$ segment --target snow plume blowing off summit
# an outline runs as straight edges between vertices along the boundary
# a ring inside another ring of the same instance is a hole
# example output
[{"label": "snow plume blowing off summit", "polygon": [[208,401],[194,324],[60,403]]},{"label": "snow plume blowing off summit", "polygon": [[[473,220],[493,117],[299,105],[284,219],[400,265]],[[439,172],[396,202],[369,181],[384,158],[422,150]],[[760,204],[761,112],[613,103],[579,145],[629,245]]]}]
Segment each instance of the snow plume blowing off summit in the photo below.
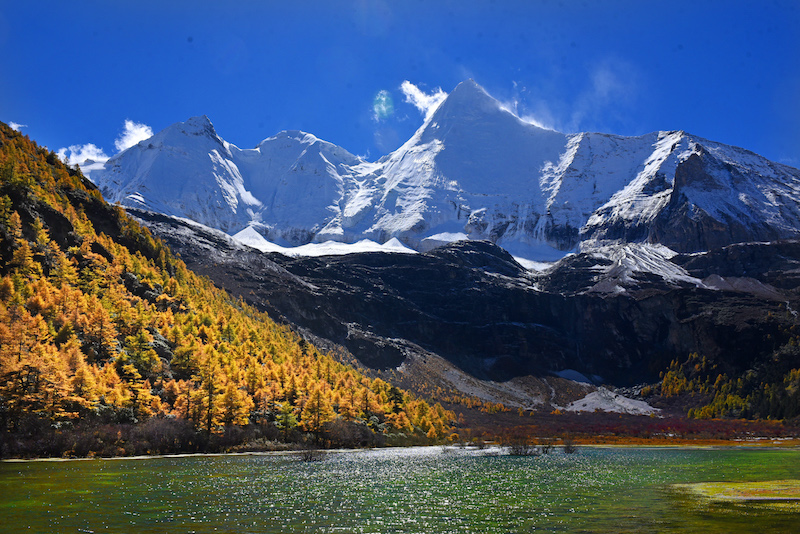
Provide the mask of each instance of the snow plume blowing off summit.
[{"label": "snow plume blowing off summit", "polygon": [[99,165],[84,169],[109,201],[191,219],[233,235],[246,229],[283,248],[325,242],[355,243],[366,239],[382,244],[394,238],[418,252],[461,239],[490,240],[521,258],[551,262],[570,252],[617,242],[659,244],[684,253],[740,242],[794,238],[800,235],[800,170],[769,161],[745,150],[709,141],[680,131],[658,132],[632,137],[595,133],[562,134],[521,120],[471,79],[458,85],[449,95],[440,90],[427,95],[408,81],[401,86],[406,97],[425,117],[424,123],[406,143],[377,162],[369,162],[303,131],[283,131],[250,149],[241,149],[221,139],[207,117],[193,117],[146,138],[147,128],[128,121],[116,147],[123,151]]}]

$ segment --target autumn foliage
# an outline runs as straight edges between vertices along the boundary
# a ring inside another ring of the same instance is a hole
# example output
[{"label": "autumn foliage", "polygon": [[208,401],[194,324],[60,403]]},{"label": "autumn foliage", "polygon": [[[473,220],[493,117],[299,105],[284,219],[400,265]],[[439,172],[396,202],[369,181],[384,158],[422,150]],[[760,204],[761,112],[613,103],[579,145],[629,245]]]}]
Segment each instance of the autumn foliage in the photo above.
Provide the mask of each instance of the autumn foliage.
[{"label": "autumn foliage", "polygon": [[673,360],[654,392],[666,398],[678,397],[691,406],[687,409],[687,416],[700,419],[723,418],[766,419],[795,419],[800,417],[800,339],[792,327],[786,334],[786,341],[779,345],[767,360],[756,362],[744,372],[725,372],[722,364],[693,352],[685,361]]},{"label": "autumn foliage", "polygon": [[269,427],[279,429],[285,439],[302,432],[324,440],[326,428],[334,423],[362,426],[375,434],[419,435],[438,440],[449,435],[454,414],[377,379],[370,379],[309,344],[292,332],[191,272],[164,245],[117,207],[106,204],[97,190],[80,173],[22,135],[0,123],[0,429],[8,441],[23,432],[30,417],[61,428],[94,418],[107,424],[143,424],[149,420],[183,421],[196,432],[219,435],[235,427]]}]

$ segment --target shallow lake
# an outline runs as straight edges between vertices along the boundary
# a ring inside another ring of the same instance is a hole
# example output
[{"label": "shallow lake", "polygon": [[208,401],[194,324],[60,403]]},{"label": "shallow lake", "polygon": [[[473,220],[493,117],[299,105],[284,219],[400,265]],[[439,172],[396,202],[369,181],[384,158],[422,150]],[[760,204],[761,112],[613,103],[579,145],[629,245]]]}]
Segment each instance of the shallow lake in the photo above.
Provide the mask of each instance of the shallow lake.
[{"label": "shallow lake", "polygon": [[384,533],[683,532],[721,533],[742,532],[797,532],[800,514],[744,504],[727,505],[703,503],[670,486],[678,482],[800,480],[800,450],[741,448],[702,449],[668,448],[582,448],[570,456],[558,450],[539,457],[493,456],[491,450],[428,447],[327,453],[321,462],[303,462],[290,455],[236,455],[66,461],[0,462],[0,532],[239,533]]}]

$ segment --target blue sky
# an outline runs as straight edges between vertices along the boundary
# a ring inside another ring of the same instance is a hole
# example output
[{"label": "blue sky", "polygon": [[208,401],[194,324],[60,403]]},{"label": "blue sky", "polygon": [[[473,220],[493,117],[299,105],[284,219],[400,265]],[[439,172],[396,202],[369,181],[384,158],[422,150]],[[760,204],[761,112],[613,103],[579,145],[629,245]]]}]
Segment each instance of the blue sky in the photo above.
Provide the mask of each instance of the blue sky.
[{"label": "blue sky", "polygon": [[92,144],[109,156],[146,134],[195,115],[207,114],[223,138],[245,149],[284,129],[302,129],[373,160],[398,147],[422,124],[423,114],[407,97],[451,91],[459,82],[471,77],[521,116],[564,132],[597,131],[630,135],[678,128],[709,139],[747,148],[776,161],[800,167],[800,2],[792,0],[470,1],[196,1],[0,1],[0,118],[52,149]]}]

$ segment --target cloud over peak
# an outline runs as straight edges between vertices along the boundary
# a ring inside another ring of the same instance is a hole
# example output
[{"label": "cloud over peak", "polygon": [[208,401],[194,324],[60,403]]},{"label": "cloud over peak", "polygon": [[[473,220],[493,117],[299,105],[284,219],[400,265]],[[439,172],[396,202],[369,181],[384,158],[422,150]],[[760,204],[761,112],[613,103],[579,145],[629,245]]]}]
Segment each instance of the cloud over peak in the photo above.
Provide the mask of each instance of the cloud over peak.
[{"label": "cloud over peak", "polygon": [[93,162],[104,162],[108,160],[109,156],[105,154],[102,148],[98,147],[92,143],[82,145],[72,145],[65,148],[61,148],[56,152],[62,161],[71,165],[83,164],[90,160]]},{"label": "cloud over peak", "polygon": [[148,125],[141,123],[137,123],[131,120],[126,119],[124,123],[124,130],[115,141],[115,146],[118,152],[125,150],[152,136],[154,131]]},{"label": "cloud over peak", "polygon": [[[88,143],[83,145],[71,145],[68,147],[61,148],[56,152],[62,160],[71,165],[82,165],[90,161],[92,162],[103,163],[111,157],[106,154],[102,148],[92,143]],[[152,136],[154,131],[148,125],[130,120],[125,120],[122,131],[116,139],[114,143],[117,152],[121,152]]]},{"label": "cloud over peak", "polygon": [[428,119],[448,95],[440,88],[429,94],[425,93],[410,81],[406,80],[401,84],[400,88],[405,96],[405,102],[412,104]]}]

